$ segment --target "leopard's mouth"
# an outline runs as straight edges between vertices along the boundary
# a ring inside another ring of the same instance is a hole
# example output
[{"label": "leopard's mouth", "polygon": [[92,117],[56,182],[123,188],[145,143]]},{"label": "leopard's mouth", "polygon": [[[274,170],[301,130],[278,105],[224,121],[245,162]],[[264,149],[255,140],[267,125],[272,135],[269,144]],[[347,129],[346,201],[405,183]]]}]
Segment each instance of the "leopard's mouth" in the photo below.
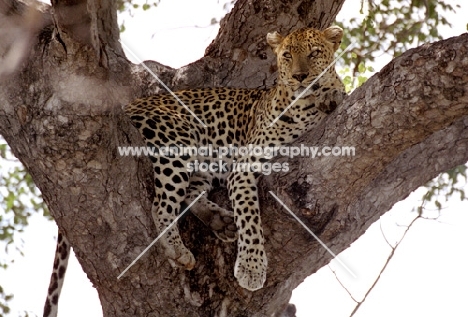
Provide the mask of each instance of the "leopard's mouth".
[{"label": "leopard's mouth", "polygon": [[307,88],[310,84],[310,82],[308,83],[299,83],[295,88],[297,89],[294,89],[294,97],[299,98],[300,95],[300,99],[304,99],[308,97],[314,93],[314,92],[320,88],[320,84],[317,82],[314,83],[311,87],[307,89]]},{"label": "leopard's mouth", "polygon": [[307,89],[306,91],[306,87],[300,87],[294,91],[294,97],[303,99],[307,97],[312,94],[312,93],[311,89]]}]

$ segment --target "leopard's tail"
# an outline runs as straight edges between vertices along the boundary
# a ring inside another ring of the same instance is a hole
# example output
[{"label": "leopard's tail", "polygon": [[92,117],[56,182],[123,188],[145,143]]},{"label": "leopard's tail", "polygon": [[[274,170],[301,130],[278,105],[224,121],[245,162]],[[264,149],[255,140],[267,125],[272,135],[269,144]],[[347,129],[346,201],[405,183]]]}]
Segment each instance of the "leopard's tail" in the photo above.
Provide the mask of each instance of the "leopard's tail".
[{"label": "leopard's tail", "polygon": [[56,317],[58,310],[58,302],[63,284],[70,254],[70,245],[67,239],[63,233],[59,229],[57,241],[57,245],[55,255],[52,274],[50,279],[50,283],[44,308],[43,317]]}]

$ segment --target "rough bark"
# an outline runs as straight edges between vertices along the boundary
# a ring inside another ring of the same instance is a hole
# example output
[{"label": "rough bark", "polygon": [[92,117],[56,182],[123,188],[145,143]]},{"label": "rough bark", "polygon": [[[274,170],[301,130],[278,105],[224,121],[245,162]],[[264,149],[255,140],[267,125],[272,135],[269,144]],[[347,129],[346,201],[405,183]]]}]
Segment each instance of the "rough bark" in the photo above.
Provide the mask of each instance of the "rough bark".
[{"label": "rough bark", "polygon": [[[190,214],[180,222],[180,226],[184,241],[198,259],[195,269],[189,272],[172,268],[156,245],[119,281],[116,276],[157,236],[149,213],[152,196],[152,172],[148,158],[119,157],[117,146],[143,145],[141,138],[121,111],[121,106],[135,98],[161,91],[155,81],[141,67],[130,64],[123,55],[119,44],[114,10],[111,5],[90,1],[56,1],[53,5],[58,12],[53,18],[48,7],[32,8],[12,0],[6,0],[0,4],[0,20],[2,24],[16,26],[29,41],[18,43],[18,37],[10,32],[0,32],[0,56],[14,59],[14,65],[0,64],[0,132],[32,175],[59,226],[68,237],[84,270],[98,291],[105,316],[274,316],[286,306],[292,291],[303,279],[330,261],[330,256],[267,192],[272,190],[317,233],[335,253],[342,251],[363,233],[367,227],[395,203],[438,173],[468,161],[468,34],[409,51],[393,61],[354,93],[319,127],[297,142],[312,145],[337,145],[356,146],[356,156],[344,158],[289,159],[290,172],[262,178],[260,185],[261,202],[269,266],[266,285],[262,290],[252,293],[240,288],[233,277],[235,245],[220,242]],[[233,11],[222,23],[222,31],[207,50],[207,57],[176,71],[155,62],[149,64],[169,86],[177,88],[222,85],[249,87],[272,85],[274,76],[273,56],[263,43],[264,34],[274,29],[287,33],[290,29],[306,25],[324,27],[332,22],[343,1],[238,1]],[[78,6],[78,19],[72,21],[66,17],[72,4]],[[11,50],[19,47],[23,55],[11,55]],[[217,199],[227,202],[222,191],[216,193]]]}]

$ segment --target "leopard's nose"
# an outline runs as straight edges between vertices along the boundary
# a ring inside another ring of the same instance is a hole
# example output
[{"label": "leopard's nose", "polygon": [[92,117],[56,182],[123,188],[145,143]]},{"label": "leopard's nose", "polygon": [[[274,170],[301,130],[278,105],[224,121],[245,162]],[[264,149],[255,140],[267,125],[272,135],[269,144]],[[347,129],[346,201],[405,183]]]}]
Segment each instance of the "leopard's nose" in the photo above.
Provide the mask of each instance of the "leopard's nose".
[{"label": "leopard's nose", "polygon": [[309,73],[303,72],[299,72],[292,75],[292,77],[298,81],[301,82],[305,79],[307,78],[308,74]]}]

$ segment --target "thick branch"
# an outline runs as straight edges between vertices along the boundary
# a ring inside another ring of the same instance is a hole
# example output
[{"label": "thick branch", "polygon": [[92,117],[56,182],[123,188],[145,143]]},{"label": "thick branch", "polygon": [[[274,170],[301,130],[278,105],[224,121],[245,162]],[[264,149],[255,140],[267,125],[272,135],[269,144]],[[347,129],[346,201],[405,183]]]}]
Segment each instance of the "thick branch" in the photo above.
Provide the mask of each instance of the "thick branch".
[{"label": "thick branch", "polygon": [[53,0],[52,4],[54,11],[54,19],[57,35],[60,39],[65,47],[76,44],[87,45],[93,48],[100,64],[107,68],[108,66],[108,59],[106,50],[111,49],[123,56],[123,51],[118,41],[119,35],[117,24],[117,15],[114,1],[82,0]]}]

